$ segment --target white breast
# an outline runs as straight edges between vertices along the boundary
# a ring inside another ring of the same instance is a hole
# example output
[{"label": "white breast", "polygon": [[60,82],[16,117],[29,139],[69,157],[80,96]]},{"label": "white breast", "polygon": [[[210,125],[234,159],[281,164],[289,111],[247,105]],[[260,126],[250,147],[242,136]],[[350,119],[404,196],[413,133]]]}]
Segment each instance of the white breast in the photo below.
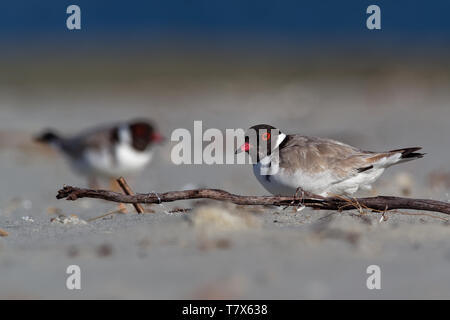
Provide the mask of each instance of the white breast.
[{"label": "white breast", "polygon": [[150,150],[142,152],[139,152],[134,149],[127,143],[122,143],[117,145],[114,151],[115,155],[110,152],[112,151],[105,148],[98,150],[93,150],[87,151],[85,156],[86,162],[92,169],[93,172],[97,174],[110,177],[119,177],[117,176],[132,174],[141,170],[151,161],[152,153]]},{"label": "white breast", "polygon": [[267,169],[263,164],[259,163],[253,166],[253,170],[256,177],[266,190],[275,195],[293,196],[299,187],[306,191],[322,196],[339,195],[351,195],[361,188],[366,189],[370,189],[371,185],[383,172],[385,168],[376,168],[358,174],[347,179],[339,179],[329,171],[324,171],[320,173],[311,174],[300,170],[294,172],[286,170],[282,168],[276,169],[278,171],[268,171],[272,175],[266,175]]},{"label": "white breast", "polygon": [[253,171],[258,181],[263,185],[266,190],[275,195],[293,196],[299,187],[306,191],[321,195],[322,195],[324,191],[328,189],[330,185],[334,180],[329,173],[324,172],[320,174],[311,175],[299,170],[293,173],[281,168],[269,175],[265,175],[261,170],[262,165],[259,163],[253,166]]}]

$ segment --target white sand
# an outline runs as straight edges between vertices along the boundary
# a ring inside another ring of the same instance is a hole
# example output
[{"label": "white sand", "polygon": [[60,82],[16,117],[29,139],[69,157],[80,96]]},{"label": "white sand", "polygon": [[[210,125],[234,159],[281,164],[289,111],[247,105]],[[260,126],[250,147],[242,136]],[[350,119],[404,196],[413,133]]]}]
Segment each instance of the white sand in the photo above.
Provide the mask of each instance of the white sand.
[{"label": "white sand", "polygon": [[[56,192],[63,184],[83,186],[85,181],[71,173],[62,158],[27,146],[21,148],[3,141],[0,145],[0,228],[8,232],[10,236],[0,238],[0,298],[359,298],[450,298],[450,225],[437,218],[388,214],[388,220],[380,223],[378,214],[359,215],[355,212],[338,213],[306,210],[300,211],[256,208],[251,214],[254,221],[244,228],[226,227],[216,231],[204,232],[213,222],[188,214],[165,214],[166,207],[154,206],[157,214],[141,215],[120,215],[82,225],[51,223],[48,209],[58,208],[65,215],[75,214],[85,221],[115,208],[113,204],[95,200],[67,201],[55,199]],[[411,196],[449,201],[448,190],[431,190],[427,183],[427,175],[434,170],[449,171],[450,93],[447,86],[435,88],[408,85],[392,88],[387,84],[376,87],[363,83],[329,83],[301,82],[272,87],[266,85],[243,87],[243,83],[217,83],[188,92],[159,92],[150,88],[135,93],[99,91],[94,94],[83,91],[70,99],[47,91],[21,100],[19,93],[5,90],[0,109],[0,127],[2,133],[14,131],[25,135],[50,126],[69,133],[99,122],[144,116],[158,119],[163,133],[168,137],[174,128],[192,129],[193,120],[204,120],[204,127],[233,128],[264,122],[295,132],[336,138],[366,149],[381,150],[420,145],[428,155],[423,159],[389,169],[376,185],[376,193],[400,195],[403,188],[411,189]],[[165,191],[180,189],[187,184],[223,189],[244,194],[265,194],[247,166],[175,166],[170,163],[170,144],[162,147],[154,162],[140,177],[129,181],[136,192]],[[66,267],[72,264],[80,265],[82,274],[82,291],[66,290]],[[381,267],[381,290],[368,290],[366,268],[373,263]],[[219,218],[221,210],[241,213],[233,205],[224,209],[214,209]],[[167,208],[193,206],[188,202],[167,204]]]}]

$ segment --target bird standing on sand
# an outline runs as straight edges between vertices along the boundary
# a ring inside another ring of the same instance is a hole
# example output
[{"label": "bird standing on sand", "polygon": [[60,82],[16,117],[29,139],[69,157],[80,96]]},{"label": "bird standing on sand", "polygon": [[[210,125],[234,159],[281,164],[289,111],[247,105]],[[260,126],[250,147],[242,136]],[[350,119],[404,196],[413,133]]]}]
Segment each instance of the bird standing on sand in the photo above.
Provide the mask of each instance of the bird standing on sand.
[{"label": "bird standing on sand", "polygon": [[[283,133],[278,129],[269,125],[262,124],[251,127],[247,133],[245,143],[235,153],[248,152],[254,162],[254,173],[258,180],[270,193],[277,195],[292,196],[300,189],[320,196],[351,195],[360,189],[370,190],[372,183],[377,180],[386,168],[396,164],[420,158],[425,154],[416,152],[422,147],[403,148],[384,152],[364,151],[338,141],[323,138],[303,136],[295,134],[289,135]],[[249,138],[252,133],[256,138],[254,143]]]},{"label": "bird standing on sand", "polygon": [[98,187],[98,178],[105,178],[110,179],[111,189],[118,190],[114,180],[121,176],[125,176],[137,173],[143,169],[150,163],[153,153],[153,147],[155,143],[161,143],[164,139],[155,128],[151,122],[144,120],[137,120],[133,121],[117,123],[93,128],[71,137],[63,137],[51,130],[47,130],[36,138],[37,141],[49,144],[64,154],[68,159],[74,170],[80,174],[87,176],[89,182],[89,186],[93,188]]}]

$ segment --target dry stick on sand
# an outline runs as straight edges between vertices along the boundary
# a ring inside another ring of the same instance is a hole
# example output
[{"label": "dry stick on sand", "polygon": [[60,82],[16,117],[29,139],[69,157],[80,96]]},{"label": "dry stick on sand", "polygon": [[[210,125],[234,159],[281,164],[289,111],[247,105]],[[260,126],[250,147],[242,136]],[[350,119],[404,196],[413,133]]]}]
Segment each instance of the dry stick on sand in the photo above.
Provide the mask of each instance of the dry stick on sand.
[{"label": "dry stick on sand", "polygon": [[199,199],[211,199],[231,202],[240,205],[263,205],[286,206],[294,206],[303,205],[314,209],[329,210],[336,210],[340,211],[365,208],[376,211],[380,211],[384,212],[390,210],[403,209],[407,209],[439,212],[450,215],[450,203],[443,202],[434,200],[384,196],[348,199],[340,197],[323,197],[306,192],[302,198],[297,197],[277,196],[244,196],[232,194],[223,190],[213,189],[202,189],[179,191],[175,191],[157,194],[155,193],[146,194],[126,195],[104,190],[83,189],[69,186],[65,186],[64,188],[58,191],[57,199],[76,200],[80,198],[94,198],[117,202],[137,204],[140,203],[154,203],[171,202],[180,200]]},{"label": "dry stick on sand", "polygon": [[[126,181],[123,177],[120,177],[120,178],[116,180],[118,184],[124,193],[127,195],[133,196],[134,194],[132,190],[129,186]],[[138,214],[140,214],[144,213],[144,208],[138,203],[133,203],[133,205]]]}]

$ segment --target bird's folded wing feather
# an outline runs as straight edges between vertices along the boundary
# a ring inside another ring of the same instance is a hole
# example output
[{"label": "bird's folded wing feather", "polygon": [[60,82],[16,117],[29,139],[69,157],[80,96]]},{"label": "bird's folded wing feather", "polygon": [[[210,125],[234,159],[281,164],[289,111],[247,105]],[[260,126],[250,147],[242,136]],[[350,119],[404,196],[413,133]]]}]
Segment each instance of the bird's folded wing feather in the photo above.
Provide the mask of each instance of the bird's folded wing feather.
[{"label": "bird's folded wing feather", "polygon": [[337,179],[346,179],[357,174],[365,168],[371,166],[370,158],[378,154],[376,153],[363,151],[359,149],[343,143],[329,139],[292,135],[294,136],[287,136],[287,140],[279,151],[280,163],[280,167],[290,170],[295,170],[298,168],[303,171],[313,174],[318,174],[329,170]]}]

